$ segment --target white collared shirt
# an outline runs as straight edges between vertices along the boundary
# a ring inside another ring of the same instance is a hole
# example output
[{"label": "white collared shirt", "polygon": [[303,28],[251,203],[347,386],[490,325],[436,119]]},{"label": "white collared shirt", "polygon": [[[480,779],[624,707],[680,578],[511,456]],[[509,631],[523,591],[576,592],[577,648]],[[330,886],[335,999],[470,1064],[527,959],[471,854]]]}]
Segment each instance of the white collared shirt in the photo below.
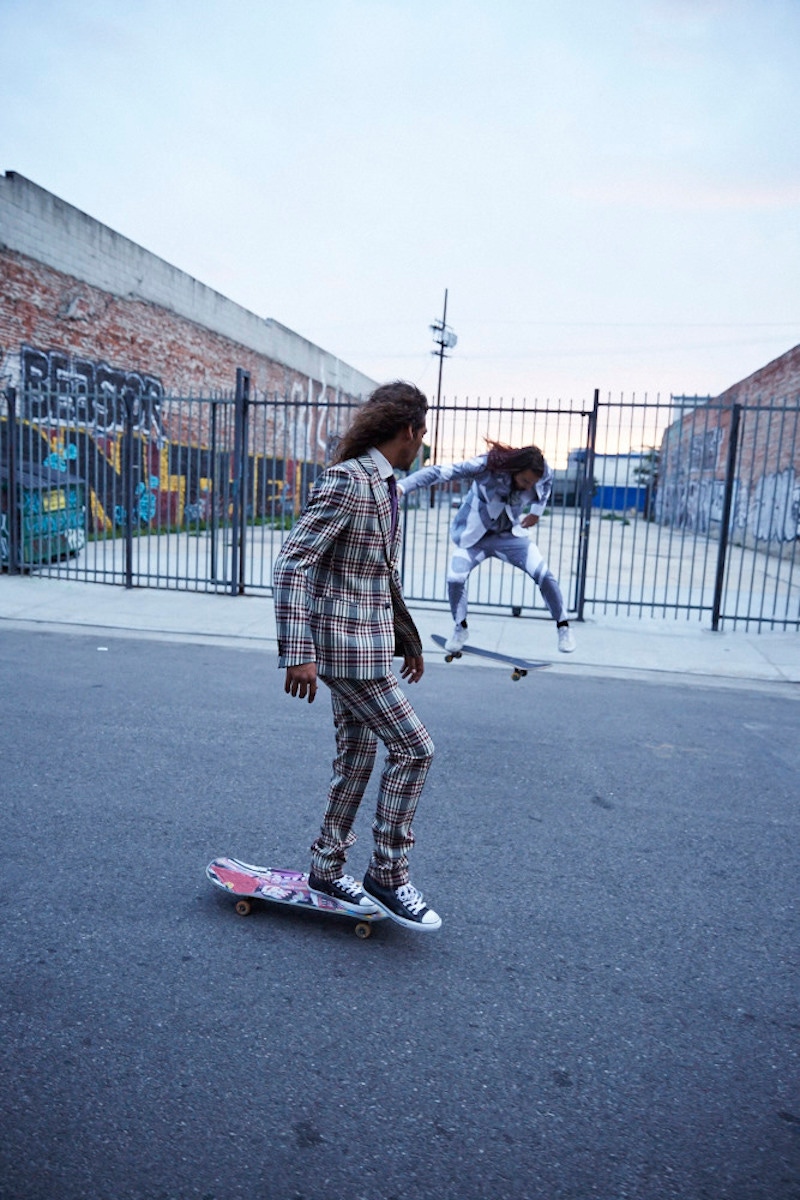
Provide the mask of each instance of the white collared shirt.
[{"label": "white collared shirt", "polygon": [[367,453],[372,457],[379,472],[381,479],[385,481],[394,474],[394,469],[391,464],[381,451],[375,447],[371,447]]}]

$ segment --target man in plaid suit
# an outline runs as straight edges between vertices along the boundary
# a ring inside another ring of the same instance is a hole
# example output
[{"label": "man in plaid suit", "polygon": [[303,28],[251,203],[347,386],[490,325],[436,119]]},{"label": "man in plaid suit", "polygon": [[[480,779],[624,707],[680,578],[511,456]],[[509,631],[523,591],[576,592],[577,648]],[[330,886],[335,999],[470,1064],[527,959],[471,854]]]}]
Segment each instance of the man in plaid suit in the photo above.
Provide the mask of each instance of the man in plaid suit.
[{"label": "man in plaid suit", "polygon": [[[392,668],[393,654],[404,658],[400,674],[409,683],[419,682],[424,670],[420,637],[403,599],[397,564],[400,539],[394,469],[409,470],[426,434],[427,399],[416,387],[399,381],[379,387],[357,413],[339,445],[334,462],[317,481],[308,506],[281,549],[273,575],[280,666],[286,669],[285,692],[313,703],[319,677],[330,689],[337,749],[320,834],[311,847],[310,887],[334,897],[354,912],[381,910],[408,928],[430,932],[442,923],[409,880],[408,852],[414,843],[412,823],[434,750],[430,736],[401,689]],[[344,871],[347,852],[356,840],[352,829],[376,756],[378,738],[387,749],[373,824],[373,853],[362,885]]]}]

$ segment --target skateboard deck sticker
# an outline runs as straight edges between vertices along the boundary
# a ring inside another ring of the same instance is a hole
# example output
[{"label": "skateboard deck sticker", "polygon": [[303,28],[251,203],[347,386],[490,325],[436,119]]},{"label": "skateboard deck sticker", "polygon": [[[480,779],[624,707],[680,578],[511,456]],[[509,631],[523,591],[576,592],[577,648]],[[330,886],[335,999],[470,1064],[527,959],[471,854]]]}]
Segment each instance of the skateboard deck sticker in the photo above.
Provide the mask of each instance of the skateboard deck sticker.
[{"label": "skateboard deck sticker", "polygon": [[308,876],[302,872],[257,866],[229,858],[214,859],[207,869],[207,874],[211,881],[236,896],[252,896],[283,903],[302,905],[335,911],[342,911],[341,907],[334,898],[311,892],[308,885]]}]

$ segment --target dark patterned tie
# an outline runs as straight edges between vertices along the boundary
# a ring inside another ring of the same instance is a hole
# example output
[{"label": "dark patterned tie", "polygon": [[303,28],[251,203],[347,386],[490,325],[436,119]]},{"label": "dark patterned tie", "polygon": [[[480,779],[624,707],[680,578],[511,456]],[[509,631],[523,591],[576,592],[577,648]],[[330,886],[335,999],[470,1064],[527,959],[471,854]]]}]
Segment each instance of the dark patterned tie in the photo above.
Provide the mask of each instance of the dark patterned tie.
[{"label": "dark patterned tie", "polygon": [[391,508],[391,539],[394,540],[398,522],[398,511],[399,507],[396,480],[395,476],[392,474],[386,480],[389,493]]}]

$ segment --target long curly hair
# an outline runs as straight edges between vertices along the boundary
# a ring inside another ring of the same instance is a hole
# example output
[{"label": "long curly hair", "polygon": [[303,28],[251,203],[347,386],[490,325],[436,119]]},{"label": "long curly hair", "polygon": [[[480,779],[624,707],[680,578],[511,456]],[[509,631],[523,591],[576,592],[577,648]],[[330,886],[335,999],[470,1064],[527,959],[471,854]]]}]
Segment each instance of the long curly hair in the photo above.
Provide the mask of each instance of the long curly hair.
[{"label": "long curly hair", "polygon": [[415,432],[425,424],[428,402],[424,394],[414,385],[398,380],[378,387],[357,411],[335,451],[332,462],[336,464],[361,456],[372,447],[390,440],[402,429],[410,425]]},{"label": "long curly hair", "polygon": [[513,475],[522,471],[532,469],[539,479],[545,474],[545,461],[542,451],[535,445],[518,448],[514,448],[502,443],[486,438],[489,449],[487,460],[487,467],[492,471],[507,472]]}]

